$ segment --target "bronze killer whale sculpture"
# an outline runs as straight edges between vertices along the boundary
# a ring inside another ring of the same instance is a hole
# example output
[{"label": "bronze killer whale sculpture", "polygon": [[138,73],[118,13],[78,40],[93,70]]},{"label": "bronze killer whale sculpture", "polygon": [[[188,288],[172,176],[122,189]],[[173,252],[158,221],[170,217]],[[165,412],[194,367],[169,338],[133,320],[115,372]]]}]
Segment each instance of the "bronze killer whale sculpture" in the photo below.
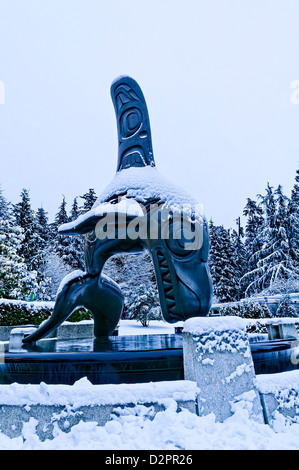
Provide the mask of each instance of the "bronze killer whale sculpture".
[{"label": "bronze killer whale sculpture", "polygon": [[92,313],[94,320],[94,337],[99,338],[109,336],[118,324],[124,304],[123,294],[117,284],[102,273],[105,262],[113,255],[119,253],[137,253],[146,249],[150,252],[154,265],[161,309],[164,319],[171,324],[191,317],[206,316],[210,310],[212,294],[212,285],[207,263],[209,244],[207,224],[196,201],[187,193],[162,176],[156,168],[153,153],[149,117],[146,102],[139,86],[135,80],[127,76],[120,76],[111,84],[111,95],[116,115],[118,136],[118,159],[116,176],[99,197],[91,210],[73,222],[62,225],[59,229],[60,235],[85,235],[85,243],[84,250],[86,271],[75,271],[66,277],[58,290],[52,315],[31,334],[22,339],[24,343],[32,343],[52,332],[79,307],[84,307]]}]

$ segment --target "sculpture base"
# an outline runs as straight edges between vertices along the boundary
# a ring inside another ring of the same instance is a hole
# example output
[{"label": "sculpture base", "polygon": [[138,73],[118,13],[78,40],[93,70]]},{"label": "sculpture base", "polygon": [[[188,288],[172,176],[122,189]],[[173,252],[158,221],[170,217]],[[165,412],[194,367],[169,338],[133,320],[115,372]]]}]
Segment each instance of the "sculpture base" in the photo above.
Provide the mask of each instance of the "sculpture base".
[{"label": "sculpture base", "polygon": [[4,354],[3,361],[0,365],[0,384],[10,384],[14,382],[24,384],[38,384],[42,382],[49,384],[64,384],[71,385],[81,378],[86,377],[93,384],[104,384],[137,383],[176,380],[184,379],[183,368],[182,335],[162,335],[114,336],[107,339],[60,340],[54,339],[39,340],[36,345],[27,345],[16,351],[11,351]]},{"label": "sculpture base", "polygon": [[[17,350],[0,354],[0,384],[10,384],[15,382],[23,384],[38,384],[42,382],[50,384],[64,384],[71,385],[81,378],[86,376],[92,384],[109,384],[153,382],[184,379],[183,354],[183,342],[181,333],[180,334],[140,335],[116,336],[110,337],[106,340],[95,339],[67,340],[53,338],[38,341],[36,345],[25,345]],[[256,374],[274,373],[298,369],[299,360],[293,361],[294,353],[298,351],[298,342],[290,340],[277,340],[273,341],[265,341],[249,342]]]}]

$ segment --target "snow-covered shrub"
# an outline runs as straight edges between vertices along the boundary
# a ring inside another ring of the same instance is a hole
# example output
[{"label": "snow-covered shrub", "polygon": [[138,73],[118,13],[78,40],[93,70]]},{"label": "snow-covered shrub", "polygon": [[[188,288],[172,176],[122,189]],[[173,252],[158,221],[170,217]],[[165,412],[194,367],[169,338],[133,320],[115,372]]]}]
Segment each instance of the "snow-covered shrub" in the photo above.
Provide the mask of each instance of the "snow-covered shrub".
[{"label": "snow-covered shrub", "polygon": [[299,281],[298,277],[296,278],[287,279],[287,280],[283,279],[277,280],[272,283],[270,287],[261,291],[259,295],[267,296],[279,294],[284,295],[290,293],[294,293],[299,292]]},{"label": "snow-covered shrub", "polygon": [[267,328],[265,324],[260,322],[258,320],[256,321],[248,322],[246,325],[246,332],[249,334],[267,334],[268,332]]},{"label": "snow-covered shrub", "polygon": [[299,317],[298,313],[296,309],[293,305],[293,303],[289,294],[286,294],[283,298],[276,312],[276,316],[279,317]]},{"label": "snow-covered shrub", "polygon": [[38,325],[48,318],[51,314],[53,310],[54,304],[51,302],[35,302],[17,301],[4,299],[0,299],[0,326],[13,326],[30,324],[33,325]]},{"label": "snow-covered shrub", "polygon": [[143,326],[147,327],[149,325],[149,321],[155,319],[161,319],[162,317],[157,290],[153,287],[149,287],[144,285],[145,284],[141,284],[137,287],[136,287],[130,298],[125,298],[125,308],[130,319],[135,319],[141,322]]},{"label": "snow-covered shrub", "polygon": [[87,310],[83,307],[76,309],[70,316],[67,320],[69,322],[78,322],[80,321],[93,319],[92,313]]},{"label": "snow-covered shrub", "polygon": [[226,305],[220,308],[220,315],[225,316],[241,316],[241,312],[240,307],[238,304],[229,304],[231,305]]},{"label": "snow-covered shrub", "polygon": [[246,318],[252,318],[256,319],[263,318],[268,318],[272,317],[271,313],[265,302],[260,303],[258,302],[253,302],[248,301],[243,303],[240,310],[241,312],[241,317]]},{"label": "snow-covered shrub", "polygon": [[265,303],[253,302],[254,301],[249,301],[241,304],[231,304],[223,306],[220,310],[220,315],[233,316],[238,316],[244,318],[251,318],[255,319],[264,318],[268,318],[272,316],[270,311]]},{"label": "snow-covered shrub", "polygon": [[[54,302],[32,302],[20,301],[5,299],[0,299],[0,326],[6,326],[29,325],[27,324],[35,325],[39,325],[52,314],[54,306]],[[66,321],[73,322],[78,322],[84,320],[88,320],[93,318],[91,313],[84,308],[77,308]]]}]

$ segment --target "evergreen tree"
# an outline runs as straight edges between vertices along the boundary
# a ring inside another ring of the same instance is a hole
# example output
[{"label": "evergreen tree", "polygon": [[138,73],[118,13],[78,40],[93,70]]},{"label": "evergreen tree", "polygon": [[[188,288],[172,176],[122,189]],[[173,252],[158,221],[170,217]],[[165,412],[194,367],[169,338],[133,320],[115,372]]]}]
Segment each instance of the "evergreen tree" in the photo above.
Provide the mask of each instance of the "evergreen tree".
[{"label": "evergreen tree", "polygon": [[257,268],[257,254],[261,248],[262,243],[259,236],[262,228],[264,224],[263,209],[252,199],[248,198],[247,203],[242,213],[247,217],[247,221],[245,229],[245,247],[247,255],[248,270],[251,271]]},{"label": "evergreen tree", "polygon": [[69,217],[67,213],[65,196],[63,199],[58,212],[55,217],[55,221],[53,225],[55,234],[53,242],[53,249],[59,256],[65,265],[74,269],[84,269],[84,238],[80,236],[71,236],[59,235],[58,229],[60,225],[64,224],[76,219],[79,215],[79,211],[76,197],[74,200],[71,211],[71,216]]},{"label": "evergreen tree", "polygon": [[[69,239],[68,249],[67,256],[67,264],[75,269],[79,269],[84,270],[85,263],[84,262],[84,237],[75,235],[76,236],[70,236]],[[75,198],[71,210],[71,214],[69,220],[71,221],[75,220],[79,217],[80,213],[77,201],[77,198]]]},{"label": "evergreen tree", "polygon": [[209,265],[213,284],[213,289],[215,297],[218,302],[227,302],[235,300],[237,299],[240,288],[235,257],[235,252],[229,233],[225,230],[223,226],[214,226],[213,221],[210,221],[209,225],[210,241]]},{"label": "evergreen tree", "polygon": [[64,195],[58,212],[55,217],[55,221],[54,223],[57,228],[58,229],[60,225],[67,223],[69,221],[69,217],[68,217],[66,208],[67,204],[65,198],[65,196]]},{"label": "evergreen tree", "polygon": [[248,281],[247,293],[260,291],[270,286],[279,279],[287,280],[297,275],[291,255],[290,242],[288,236],[287,199],[279,185],[275,192],[268,182],[265,195],[260,197],[264,209],[265,219],[264,223],[257,234],[257,238],[260,244],[260,249],[255,253],[256,264],[256,268],[250,270],[244,277]]},{"label": "evergreen tree", "polygon": [[130,297],[130,299],[125,299],[125,307],[127,311],[128,315],[130,319],[135,319],[141,322],[144,327],[148,326],[151,319],[162,319],[162,314],[160,306],[158,294],[157,290],[153,287],[149,287],[143,284],[139,284],[139,285],[135,287],[134,291]]},{"label": "evergreen tree", "polygon": [[82,198],[84,201],[83,206],[80,211],[81,214],[83,214],[90,210],[95,202],[96,202],[97,198],[96,194],[94,189],[90,188],[89,191],[81,196],[79,197]]},{"label": "evergreen tree", "polygon": [[9,205],[6,200],[3,194],[1,187],[0,188],[0,220],[6,220],[9,216]]},{"label": "evergreen tree", "polygon": [[6,220],[0,219],[0,297],[11,299],[16,299],[27,300],[31,293],[32,295],[37,287],[37,273],[34,271],[29,271],[23,257],[20,255],[22,243],[24,239],[23,230],[19,227],[15,225],[13,219],[11,218]]},{"label": "evergreen tree", "polygon": [[297,317],[299,316],[296,309],[293,305],[293,303],[289,294],[286,294],[283,298],[276,312],[276,316],[279,317]]},{"label": "evergreen tree", "polygon": [[21,253],[22,244],[25,238],[23,229],[16,225],[11,206],[7,202],[0,189],[0,297],[11,299],[19,299],[24,300],[33,294],[37,286],[37,275],[36,271],[30,272]]},{"label": "evergreen tree", "polygon": [[47,212],[41,207],[40,209],[39,207],[36,213],[36,229],[42,240],[44,240],[45,246],[49,240],[50,236],[50,232],[49,228]]},{"label": "evergreen tree", "polygon": [[236,265],[236,269],[235,276],[237,281],[236,285],[238,286],[238,290],[237,299],[239,300],[244,296],[246,287],[245,283],[242,280],[244,275],[247,273],[248,269],[247,254],[245,246],[242,240],[242,235],[243,231],[241,231],[239,235],[234,229],[231,234],[232,245],[234,252],[234,256]]},{"label": "evergreen tree", "polygon": [[80,213],[79,206],[77,200],[77,198],[74,198],[73,204],[71,210],[70,221],[74,221],[75,220],[79,217]]},{"label": "evergreen tree", "polygon": [[51,244],[45,249],[44,256],[44,262],[40,270],[41,277],[43,278],[35,292],[35,300],[55,300],[58,288],[62,280],[66,275],[70,273],[72,269],[64,263],[64,262],[60,257],[55,251]]},{"label": "evergreen tree", "polygon": [[287,230],[290,247],[290,255],[297,274],[299,273],[299,183],[299,170],[297,170],[295,180],[296,182],[292,190],[291,197],[288,204],[287,211],[287,221],[288,219]]},{"label": "evergreen tree", "polygon": [[42,256],[41,252],[44,247],[44,241],[38,234],[34,211],[31,208],[30,198],[28,190],[23,189],[21,193],[21,201],[15,205],[13,210],[15,218],[15,224],[23,229],[24,237],[20,246],[19,251],[20,256],[24,258],[25,263],[30,271],[38,270],[42,262]]},{"label": "evergreen tree", "polygon": [[103,273],[113,279],[120,287],[124,295],[125,299],[124,311],[125,315],[129,315],[130,304],[131,304],[133,298],[135,298],[136,290],[141,284],[145,286],[145,288],[149,290],[154,289],[156,293],[155,295],[158,297],[158,291],[156,282],[155,273],[151,257],[148,252],[145,251],[137,254],[125,254],[121,253],[113,256],[106,262],[103,269]]},{"label": "evergreen tree", "polygon": [[70,241],[68,236],[59,235],[58,228],[62,225],[69,222],[69,219],[66,208],[67,203],[64,195],[63,198],[58,212],[57,212],[53,226],[55,237],[53,241],[53,246],[54,250],[59,256],[63,261],[64,263],[68,264],[69,246]]}]

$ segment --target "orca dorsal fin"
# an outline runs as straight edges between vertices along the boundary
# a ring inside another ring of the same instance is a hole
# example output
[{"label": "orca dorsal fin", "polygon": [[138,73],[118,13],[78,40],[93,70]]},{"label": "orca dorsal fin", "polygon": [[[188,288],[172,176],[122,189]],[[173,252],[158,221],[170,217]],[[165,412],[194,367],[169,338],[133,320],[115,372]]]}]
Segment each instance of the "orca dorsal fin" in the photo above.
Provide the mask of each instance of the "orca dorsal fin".
[{"label": "orca dorsal fin", "polygon": [[145,99],[141,89],[135,80],[128,76],[121,76],[114,80],[111,86],[111,95],[116,115],[118,136],[118,158],[117,171],[133,167],[155,166],[154,156],[153,155],[149,117]]}]

